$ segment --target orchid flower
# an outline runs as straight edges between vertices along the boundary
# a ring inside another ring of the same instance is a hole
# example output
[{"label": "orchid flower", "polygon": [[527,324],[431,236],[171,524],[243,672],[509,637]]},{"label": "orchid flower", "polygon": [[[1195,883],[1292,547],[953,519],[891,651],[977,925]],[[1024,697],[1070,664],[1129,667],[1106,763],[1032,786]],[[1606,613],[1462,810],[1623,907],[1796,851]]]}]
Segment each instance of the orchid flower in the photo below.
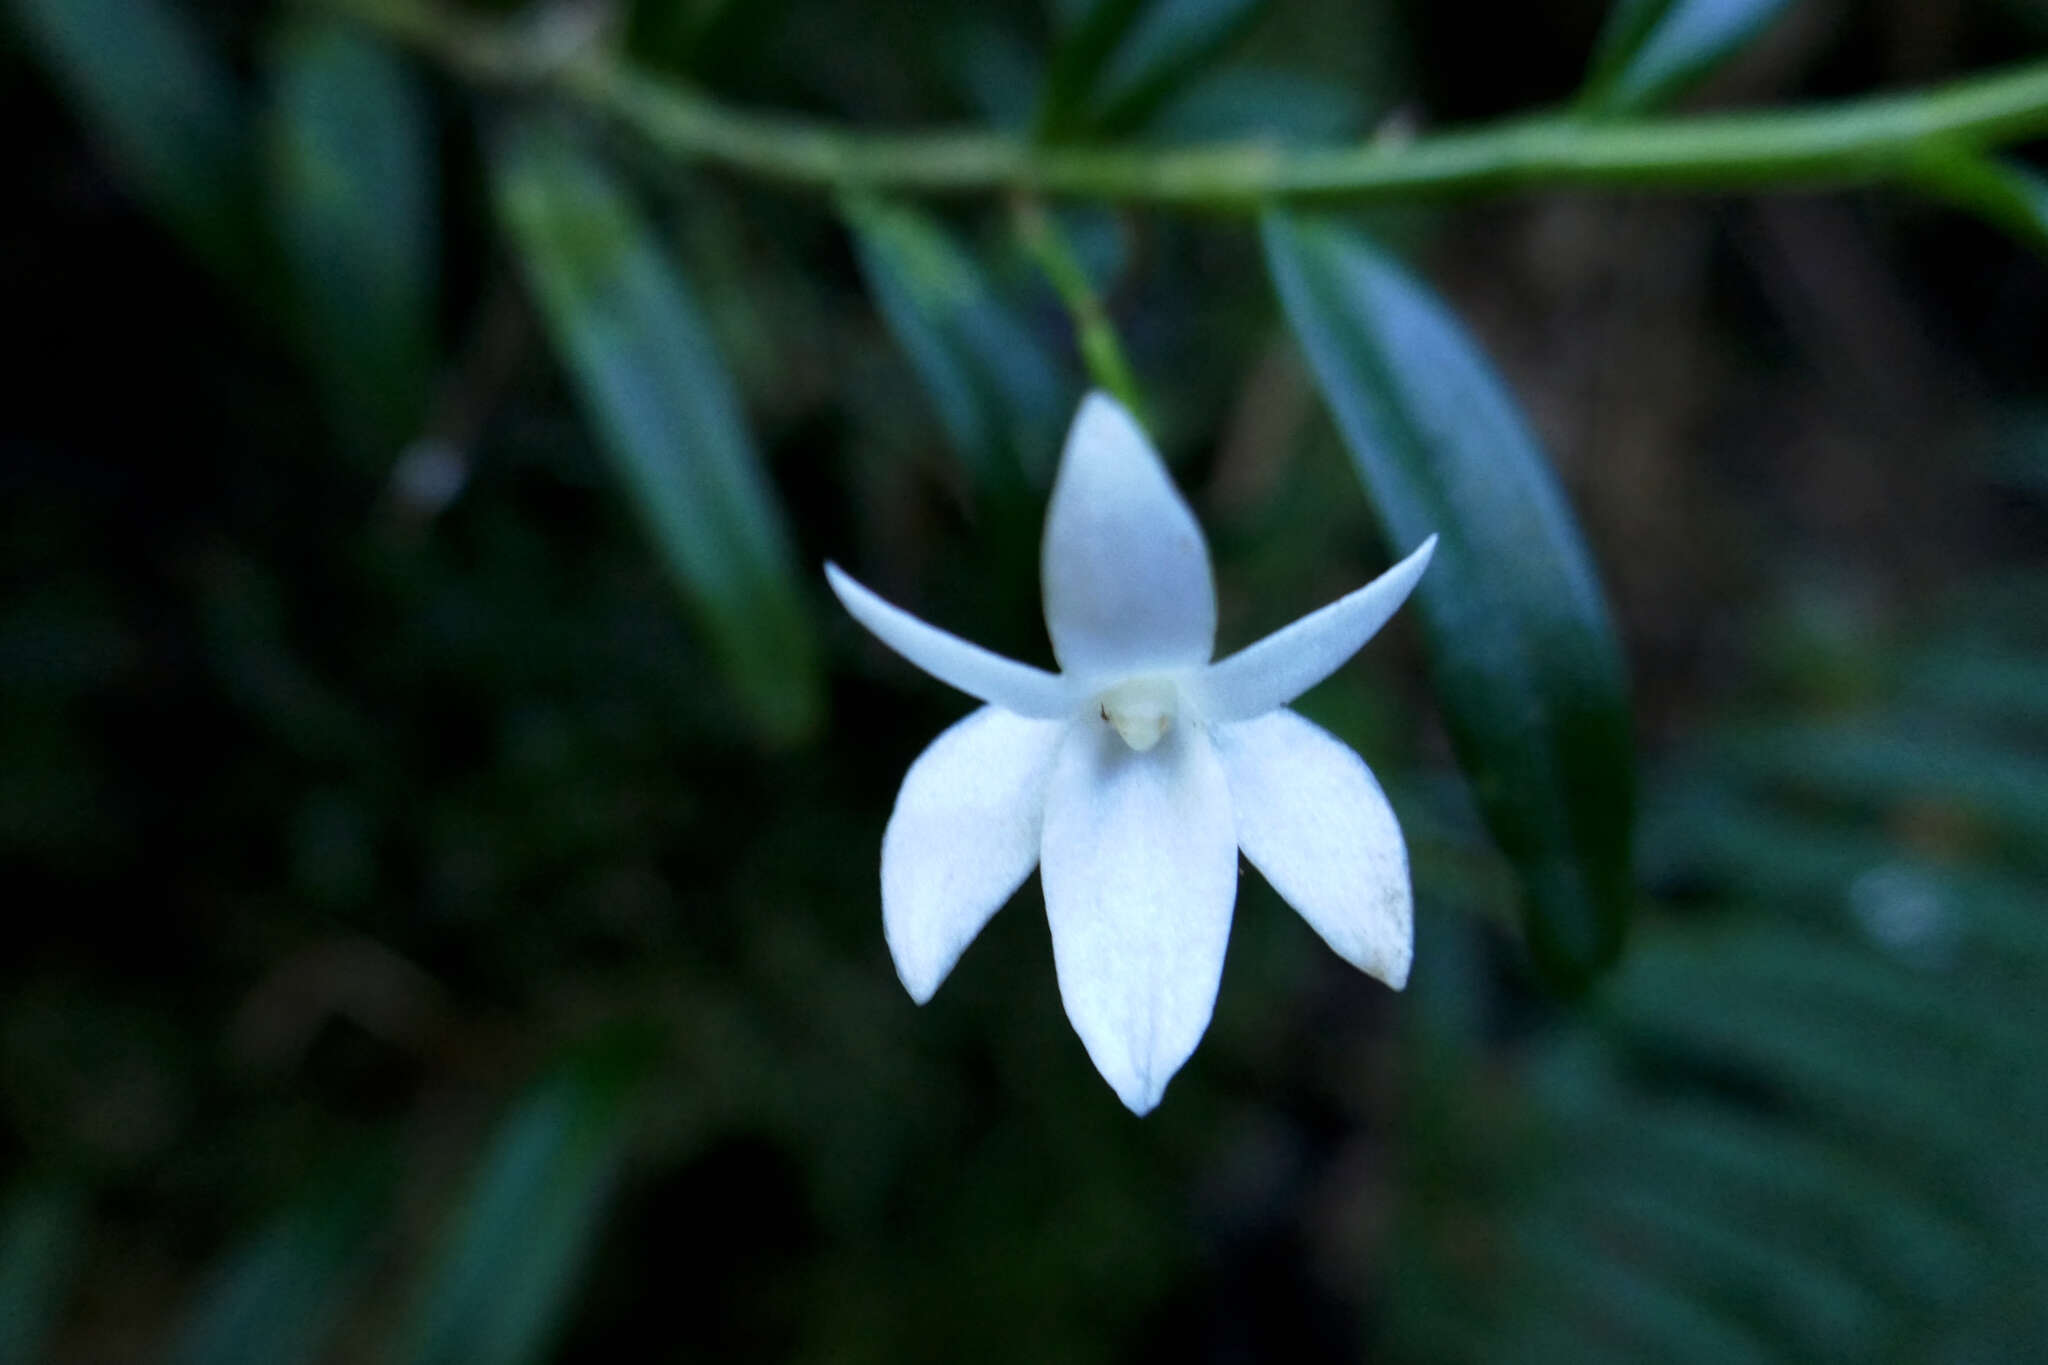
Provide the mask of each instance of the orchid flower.
[{"label": "orchid flower", "polygon": [[1096,392],[1083,401],[1067,439],[1048,512],[1040,562],[1045,613],[1059,674],[1001,657],[916,619],[827,563],[827,580],[847,610],[885,644],[935,678],[987,704],[942,733],[909,768],[882,840],[881,887],[885,934],[901,980],[916,1003],[927,1002],[976,934],[1038,866],[1066,1014],[1097,1068],[1132,1112],[1150,1112],[1207,1029],[1218,991],[1237,887],[1239,850],[1340,956],[1398,990],[1405,984],[1412,954],[1412,903],[1406,851],[1394,812],[1362,759],[1286,705],[1339,668],[1402,605],[1430,560],[1435,536],[1378,579],[1226,659],[1212,663],[1217,610],[1207,547],[1198,524],[1142,430],[1115,400]]}]

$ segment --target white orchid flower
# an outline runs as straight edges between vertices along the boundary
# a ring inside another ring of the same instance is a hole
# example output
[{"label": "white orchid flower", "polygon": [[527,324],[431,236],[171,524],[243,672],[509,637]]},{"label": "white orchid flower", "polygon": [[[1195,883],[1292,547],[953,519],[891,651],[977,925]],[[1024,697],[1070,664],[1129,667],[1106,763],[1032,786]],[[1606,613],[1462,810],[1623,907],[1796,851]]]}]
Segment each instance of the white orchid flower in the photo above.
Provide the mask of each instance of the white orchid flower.
[{"label": "white orchid flower", "polygon": [[1285,705],[1337,670],[1407,599],[1433,554],[1434,536],[1377,580],[1220,662],[1212,663],[1217,610],[1207,548],[1197,522],[1143,432],[1120,404],[1098,392],[1082,402],[1065,447],[1047,515],[1041,566],[1046,623],[1061,670],[1057,675],[985,651],[888,604],[830,563],[826,575],[845,609],[893,650],[937,679],[987,703],[940,735],[908,769],[882,842],[881,887],[886,938],[903,984],[918,1004],[928,1000],[982,927],[1039,866],[1064,1008],[1097,1068],[1131,1111],[1148,1113],[1207,1030],[1219,986],[1237,887],[1239,849],[1342,958],[1399,990],[1412,958],[1412,903],[1406,852],[1394,811],[1357,754]]}]

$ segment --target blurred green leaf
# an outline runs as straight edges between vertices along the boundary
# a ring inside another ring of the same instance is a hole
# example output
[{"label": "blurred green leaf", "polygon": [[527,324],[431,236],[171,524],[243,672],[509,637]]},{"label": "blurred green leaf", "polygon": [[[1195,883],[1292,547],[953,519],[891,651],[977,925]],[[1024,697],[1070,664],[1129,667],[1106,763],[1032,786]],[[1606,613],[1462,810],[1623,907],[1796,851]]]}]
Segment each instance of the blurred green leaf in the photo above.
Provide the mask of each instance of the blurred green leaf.
[{"label": "blurred green leaf", "polygon": [[390,1183],[389,1163],[382,1156],[350,1165],[229,1258],[194,1307],[167,1358],[169,1365],[290,1365],[322,1358],[346,1303],[366,1268],[368,1255],[380,1230]]},{"label": "blurred green leaf", "polygon": [[1034,130],[1039,137],[1053,139],[1069,136],[1085,127],[1086,106],[1103,69],[1149,0],[1077,0],[1061,7],[1069,12],[1061,26],[1042,81]]},{"label": "blurred green leaf", "polygon": [[1714,757],[1725,771],[1751,781],[1877,809],[1950,807],[2004,829],[2036,849],[2048,848],[2048,758],[1945,726],[1940,734],[1925,724],[1906,734],[1898,725],[1871,720],[1862,722],[1762,724],[1726,730],[1715,747]]},{"label": "blurred green leaf", "polygon": [[498,1128],[449,1227],[447,1243],[427,1286],[412,1329],[396,1358],[414,1365],[519,1365],[542,1358],[551,1344],[592,1248],[597,1224],[617,1176],[635,1114],[635,1099],[646,1056],[637,1040],[608,1039],[576,1055],[528,1094]]},{"label": "blurred green leaf", "polygon": [[13,0],[14,12],[87,124],[141,199],[196,253],[224,278],[248,284],[264,260],[253,191],[252,154],[245,135],[241,94],[180,7],[160,0]]},{"label": "blurred green leaf", "polygon": [[[1850,1280],[1873,1286],[1890,1299],[1908,1298],[1939,1306],[1965,1294],[1977,1259],[1989,1251],[1965,1217],[1900,1172],[1775,1118],[1745,1114],[1699,1098],[1676,1101],[1633,1094],[1610,1081],[1589,1097],[1564,1098],[1551,1087],[1544,1096],[1584,1163],[1578,1178],[1595,1183],[1604,1172],[1618,1185],[1652,1187],[1693,1205],[1699,1216],[1717,1217],[1757,1231],[1815,1263],[1854,1267]],[[1567,1203],[1581,1191],[1561,1194]]]},{"label": "blurred green leaf", "polygon": [[1936,707],[1957,715],[2029,726],[2048,736],[2048,657],[1959,642],[1930,648],[1903,662],[1903,697],[1907,702]]},{"label": "blurred green leaf", "polygon": [[2048,255],[2048,178],[2018,162],[1990,157],[1969,148],[1945,147],[1930,150],[1917,162],[1915,178],[1925,191],[1978,216],[2006,232],[2036,252]]},{"label": "blurred green leaf", "polygon": [[1547,462],[1505,388],[1452,315],[1430,292],[1361,236],[1274,210],[1262,224],[1268,263],[1288,317],[1329,404],[1389,543],[1404,552],[1435,532],[1442,540],[1415,596],[1433,660],[1435,689],[1460,760],[1495,837],[1523,877],[1526,933],[1539,965],[1560,985],[1581,984],[1618,956],[1633,895],[1629,847],[1634,795],[1633,750],[1624,663],[1590,558]]},{"label": "blurred green leaf", "polygon": [[1037,131],[1041,137],[1058,138],[1084,133],[1117,135],[1141,126],[1165,103],[1184,89],[1253,25],[1264,8],[1264,0],[1096,0],[1060,37],[1047,71],[1040,99]]},{"label": "blurred green leaf", "polygon": [[1597,1224],[1630,1249],[1637,1265],[1658,1265],[1674,1284],[1690,1286],[1696,1298],[1720,1304],[1732,1319],[1755,1329],[1762,1340],[1807,1351],[1815,1358],[1869,1359],[1886,1342],[1887,1313],[1878,1291],[1843,1269],[1830,1248],[1799,1248],[1730,1217],[1713,1202],[1700,1200],[1686,1183],[1660,1179],[1634,1180],[1588,1168],[1575,1188],[1567,1184],[1557,1194],[1578,1203],[1575,1215]]},{"label": "blurred green leaf", "polygon": [[939,41],[942,74],[979,121],[1000,129],[1020,131],[1030,128],[1041,96],[1043,80],[1038,50],[986,10],[970,9],[943,32]]},{"label": "blurred green leaf", "polygon": [[1144,126],[1168,100],[1188,89],[1193,81],[1250,29],[1264,10],[1264,0],[1152,0],[1113,51],[1098,80],[1091,125],[1102,133],[1119,134]]},{"label": "blurred green leaf", "polygon": [[1161,107],[1147,122],[1148,131],[1162,140],[1196,142],[1235,139],[1256,139],[1305,144],[1337,142],[1362,138],[1370,127],[1372,106],[1367,96],[1353,86],[1285,71],[1231,67],[1207,77]]},{"label": "blurred green leaf", "polygon": [[77,1191],[63,1186],[38,1186],[15,1191],[0,1213],[0,1365],[27,1365],[43,1357],[43,1343],[66,1303],[84,1248],[85,1214]]},{"label": "blurred green leaf", "polygon": [[1850,922],[1893,952],[1925,960],[1953,960],[1980,970],[2001,966],[2037,970],[2048,965],[2048,918],[2037,913],[2038,889],[2012,874],[1973,862],[1947,864],[1915,855],[1879,833],[1834,820],[1726,797],[1677,803],[1647,815],[1642,838],[1646,875],[1695,884],[1704,881],[1718,891],[1771,904],[1775,912],[1838,926]]},{"label": "blurred green leaf", "polygon": [[1659,1273],[1660,1267],[1640,1263],[1633,1247],[1596,1236],[1571,1220],[1541,1220],[1516,1228],[1517,1271],[1529,1281],[1526,1292],[1548,1310],[1546,1316],[1566,1314],[1580,1318],[1577,1330],[1550,1338],[1520,1329],[1502,1332],[1508,1360],[1561,1362],[1582,1359],[1586,1342],[1621,1342],[1625,1348],[1615,1359],[1717,1365],[1772,1361],[1775,1357],[1763,1339],[1684,1283]]},{"label": "blurred green leaf", "polygon": [[1855,1132],[1867,1150],[1926,1169],[1953,1168],[1955,1189],[1973,1201],[1976,1217],[2025,1222],[2039,1218],[2043,1189],[2035,1162],[2041,1100],[2030,1097],[2038,1078],[2036,1007],[2026,1006],[2022,989],[1958,991],[1949,978],[1917,975],[1868,951],[1824,947],[1819,938],[1752,930],[1638,953],[1616,984],[1614,1010],[1630,1037],[1680,1054],[1716,1072],[1746,1076],[1749,1086],[1810,1121]]},{"label": "blurred green leaf", "polygon": [[1048,484],[1064,427],[1074,401],[1074,385],[1026,325],[1005,305],[975,261],[927,213],[900,203],[863,196],[843,203],[867,284],[885,321],[930,396],[954,450],[983,492]]},{"label": "blurred green leaf", "polygon": [[1605,113],[1636,111],[1664,102],[1692,86],[1758,36],[1786,9],[1791,0],[1617,0],[1597,44],[1581,99],[1585,107]]},{"label": "blurred green leaf", "polygon": [[547,328],[634,508],[699,617],[727,679],[751,708],[760,731],[773,742],[796,741],[816,728],[822,704],[812,641],[780,507],[764,474],[729,378],[684,279],[623,189],[565,133],[550,126],[529,123],[500,141],[491,165],[500,217],[524,265]]},{"label": "blurred green leaf", "polygon": [[[1980,467],[1985,477],[1999,484],[2027,492],[2035,498],[2048,499],[2048,404],[2025,403],[2012,406],[1992,417]],[[2042,593],[2037,582],[2036,596],[2048,596]]]},{"label": "blurred green leaf", "polygon": [[311,21],[289,28],[272,53],[273,101],[269,116],[270,201],[278,239],[293,281],[308,356],[321,378],[336,432],[357,451],[388,462],[417,431],[425,413],[432,369],[437,259],[437,162],[432,111],[412,68],[389,49],[340,24]]}]

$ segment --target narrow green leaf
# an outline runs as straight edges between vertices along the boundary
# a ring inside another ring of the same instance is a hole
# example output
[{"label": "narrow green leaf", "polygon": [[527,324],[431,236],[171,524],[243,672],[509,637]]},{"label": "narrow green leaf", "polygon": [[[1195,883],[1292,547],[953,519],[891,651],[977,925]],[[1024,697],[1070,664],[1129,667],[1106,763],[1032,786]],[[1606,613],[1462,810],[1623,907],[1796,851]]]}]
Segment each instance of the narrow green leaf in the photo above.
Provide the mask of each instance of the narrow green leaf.
[{"label": "narrow green leaf", "polygon": [[940,33],[937,68],[980,122],[1012,133],[1030,129],[1041,101],[1043,81],[1039,51],[994,14],[983,9],[969,9]]},{"label": "narrow green leaf", "polygon": [[1147,131],[1160,140],[1189,142],[1254,139],[1290,144],[1333,143],[1363,138],[1370,129],[1372,104],[1367,94],[1349,84],[1315,78],[1288,71],[1234,66],[1207,77],[1167,104],[1146,121]]},{"label": "narrow green leaf", "polygon": [[1905,850],[1879,832],[1803,812],[1703,795],[1646,814],[1641,841],[1644,865],[1676,879],[1771,904],[1777,916],[1801,915],[1838,928],[1849,925],[1897,957],[1976,970],[2038,971],[2048,963],[2048,920],[2037,912],[2044,893],[2038,882],[1972,861],[1943,863]]},{"label": "narrow green leaf", "polygon": [[1601,113],[1634,112],[1668,100],[1703,78],[1763,32],[1788,6],[1791,0],[1618,0],[1597,44],[1581,103]]},{"label": "narrow green leaf", "polygon": [[268,128],[271,209],[297,299],[300,327],[312,363],[323,382],[335,431],[355,450],[388,461],[417,431],[425,413],[433,354],[438,180],[431,109],[412,69],[387,48],[342,25],[313,21],[291,28],[273,52],[273,101]]},{"label": "narrow green leaf", "polygon": [[900,203],[862,196],[842,205],[868,286],[885,321],[930,396],[956,454],[984,492],[1048,483],[1074,396],[1074,385],[1038,340],[997,295],[977,263],[928,214]]},{"label": "narrow green leaf", "polygon": [[1672,1101],[1609,1093],[1592,1105],[1560,1103],[1575,1169],[1588,1184],[1635,1185],[1667,1191],[1705,1216],[1717,1216],[1814,1258],[1837,1258],[1893,1300],[1929,1311],[1960,1301],[1998,1250],[1951,1201],[1946,1190],[1928,1190],[1912,1175],[1874,1162],[1856,1144],[1830,1143],[1778,1118],[1751,1115],[1731,1105],[1695,1099]]},{"label": "narrow green leaf", "polygon": [[645,1068],[642,1049],[631,1043],[607,1042],[576,1057],[531,1091],[499,1127],[449,1228],[446,1244],[397,1359],[415,1365],[516,1365],[541,1359],[551,1345],[593,1242],[599,1219],[616,1179],[633,1118],[635,1093]]},{"label": "narrow green leaf", "polygon": [[1956,729],[1941,734],[1924,725],[1907,734],[1897,725],[1880,721],[1857,723],[1759,725],[1725,731],[1715,746],[1714,760],[1732,775],[1770,787],[1811,793],[1883,810],[1944,804],[2004,829],[2037,850],[2048,844],[2048,758]]},{"label": "narrow green leaf", "polygon": [[1033,132],[1040,138],[1053,139],[1069,136],[1085,127],[1087,102],[1104,67],[1149,0],[1080,0],[1073,19],[1062,26],[1043,80]]},{"label": "narrow green leaf", "polygon": [[1192,82],[1249,30],[1265,9],[1264,0],[1098,0],[1057,44],[1040,99],[1039,135],[1056,138],[1077,134],[1116,135],[1141,127],[1170,99],[1188,89]]},{"label": "narrow green leaf", "polygon": [[1728,1215],[1710,1201],[1695,1199],[1686,1183],[1612,1178],[1600,1170],[1588,1170],[1560,1190],[1572,1205],[1572,1215],[1613,1228],[1630,1246],[1638,1265],[1655,1264],[1697,1300],[1727,1304],[1730,1315],[1776,1343],[1795,1344],[1819,1358],[1836,1353],[1851,1359],[1870,1359],[1889,1338],[1894,1314],[1883,1296],[1840,1262],[1839,1248],[1825,1245],[1812,1251],[1792,1246]]},{"label": "narrow green leaf", "polygon": [[729,378],[687,285],[624,190],[565,134],[550,126],[526,125],[498,144],[492,166],[498,213],[526,269],[546,327],[617,474],[671,574],[695,609],[727,679],[751,708],[760,731],[773,742],[791,742],[812,731],[820,716],[821,700],[812,643],[788,537]]},{"label": "narrow green leaf", "polygon": [[88,126],[142,201],[223,278],[248,282],[262,259],[240,92],[179,7],[161,0],[12,0],[16,17]]},{"label": "narrow green leaf", "polygon": [[1616,1016],[1636,1037],[1727,1071],[1740,1071],[1776,1091],[1787,1108],[1849,1126],[1868,1150],[1956,1169],[1959,1190],[1970,1178],[2022,1219],[2045,1190],[2035,1170],[2019,1185],[2019,1172],[2036,1165],[2042,1099],[2034,1097],[2039,1010],[2012,986],[1989,997],[1976,981],[1964,990],[1949,978],[1927,978],[1802,937],[1756,931],[1682,946],[1667,944],[1636,954],[1611,993]]},{"label": "narrow green leaf", "polygon": [[0,1365],[27,1365],[43,1357],[43,1343],[63,1308],[84,1248],[85,1218],[78,1192],[58,1185],[17,1190],[0,1213]]},{"label": "narrow green leaf", "polygon": [[364,1272],[390,1184],[388,1163],[381,1158],[349,1166],[226,1260],[193,1309],[167,1358],[171,1365],[290,1365],[322,1358],[343,1310]]},{"label": "narrow green leaf", "polygon": [[1955,715],[1988,722],[2006,722],[2048,735],[2048,655],[1961,643],[1923,649],[1902,665],[1902,696],[1907,702],[1937,708]]},{"label": "narrow green leaf", "polygon": [[2032,169],[2012,161],[1992,158],[1968,148],[1939,148],[1921,157],[1915,169],[1915,180],[1928,193],[1976,215],[2004,231],[2037,253],[2048,254],[2048,179]]},{"label": "narrow green leaf", "polygon": [[[2048,403],[2020,402],[1993,413],[1986,422],[1980,450],[1973,462],[1984,479],[2038,498],[2048,498]],[[1971,624],[1969,616],[1981,613],[1967,613],[1959,623],[1952,619],[1943,633],[1945,642],[1962,647],[1984,633],[1980,626]],[[2019,637],[1999,640],[1996,647],[2032,649],[2048,666],[2048,640],[2043,640],[2043,629],[2036,628]],[[1966,590],[1968,597],[1956,605],[1963,608],[1979,605],[1979,583],[1973,582]],[[2048,612],[2039,612],[2041,626],[2048,626]],[[2048,180],[2039,180],[2038,185],[2048,196]],[[2041,222],[2048,225],[2048,206],[2044,206]],[[1980,647],[1989,641],[1975,640]],[[2048,695],[2040,700],[2048,706]]]},{"label": "narrow green leaf", "polygon": [[[1563,1336],[1605,1341],[1618,1337],[1636,1347],[1635,1359],[1725,1365],[1776,1360],[1776,1353],[1750,1329],[1694,1295],[1688,1285],[1660,1275],[1620,1247],[1554,1221],[1527,1223],[1515,1230],[1512,1245],[1517,1257],[1515,1273],[1528,1279],[1527,1299],[1542,1321],[1571,1320],[1576,1330]],[[1511,1342],[1522,1334],[1516,1327],[1503,1335]]]},{"label": "narrow green leaf", "polygon": [[1090,126],[1104,134],[1119,134],[1144,126],[1165,102],[1188,89],[1192,82],[1251,28],[1265,10],[1264,0],[1153,0],[1113,51],[1101,74],[1094,100]]},{"label": "narrow green leaf", "polygon": [[1432,659],[1437,696],[1460,760],[1495,837],[1524,880],[1526,932],[1539,965],[1560,986],[1581,985],[1619,953],[1633,894],[1629,847],[1634,794],[1633,747],[1624,663],[1589,555],[1546,460],[1502,383],[1442,302],[1374,246],[1352,232],[1272,211],[1262,224],[1268,263],[1283,305],[1343,435],[1387,539],[1403,552],[1433,533],[1442,539],[1415,597]]}]

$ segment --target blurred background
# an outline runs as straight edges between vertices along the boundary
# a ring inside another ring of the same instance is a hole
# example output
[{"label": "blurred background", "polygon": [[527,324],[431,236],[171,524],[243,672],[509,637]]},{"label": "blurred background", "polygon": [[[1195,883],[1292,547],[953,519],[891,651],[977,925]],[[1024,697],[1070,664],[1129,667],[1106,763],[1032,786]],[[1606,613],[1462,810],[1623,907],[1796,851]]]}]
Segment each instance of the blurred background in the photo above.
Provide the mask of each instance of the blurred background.
[{"label": "blurred background", "polygon": [[[1399,996],[1349,969],[1247,874],[1213,1028],[1154,1116],[1134,1120],[1097,1076],[1062,1014],[1034,878],[921,1010],[897,984],[879,929],[878,841],[907,763],[969,704],[880,650],[831,604],[816,568],[830,557],[937,624],[1042,663],[1035,551],[1056,443],[1086,381],[1067,314],[1003,203],[866,206],[859,238],[816,196],[677,166],[569,110],[472,84],[305,7],[250,0],[20,0],[0,12],[12,208],[0,217],[0,298],[16,341],[0,421],[0,819],[10,940],[0,971],[0,1361],[1363,1361],[2048,1360],[2048,264],[1993,228],[1895,191],[1764,199],[1546,195],[1362,216],[1452,302],[1531,416],[1601,568],[1633,674],[1641,777],[1638,913],[1621,966],[1576,1002],[1538,985],[1515,927],[1516,890],[1452,761],[1405,618],[1301,705],[1374,765],[1408,831],[1418,905],[1415,979]],[[1212,536],[1228,650],[1351,588],[1391,562],[1241,220],[1076,206],[1056,225],[1122,338],[1158,440]],[[1276,0],[1234,7],[1208,47],[1104,116],[1130,137],[1335,139],[1484,119],[1572,98],[1605,15],[1597,1]],[[1024,121],[1061,16],[1035,3],[640,2],[546,20],[731,101],[880,127]],[[1805,0],[1684,101],[1690,108],[1816,99],[1931,82],[2043,52],[2048,12],[2037,0]],[[668,443],[763,471],[711,530],[795,583],[772,620],[706,598],[660,492]],[[651,357],[574,318],[576,267],[543,260],[566,202],[645,255],[633,299],[675,343]],[[588,171],[527,184],[497,160],[536,116]],[[622,430],[604,392],[638,394],[657,437]]]}]

